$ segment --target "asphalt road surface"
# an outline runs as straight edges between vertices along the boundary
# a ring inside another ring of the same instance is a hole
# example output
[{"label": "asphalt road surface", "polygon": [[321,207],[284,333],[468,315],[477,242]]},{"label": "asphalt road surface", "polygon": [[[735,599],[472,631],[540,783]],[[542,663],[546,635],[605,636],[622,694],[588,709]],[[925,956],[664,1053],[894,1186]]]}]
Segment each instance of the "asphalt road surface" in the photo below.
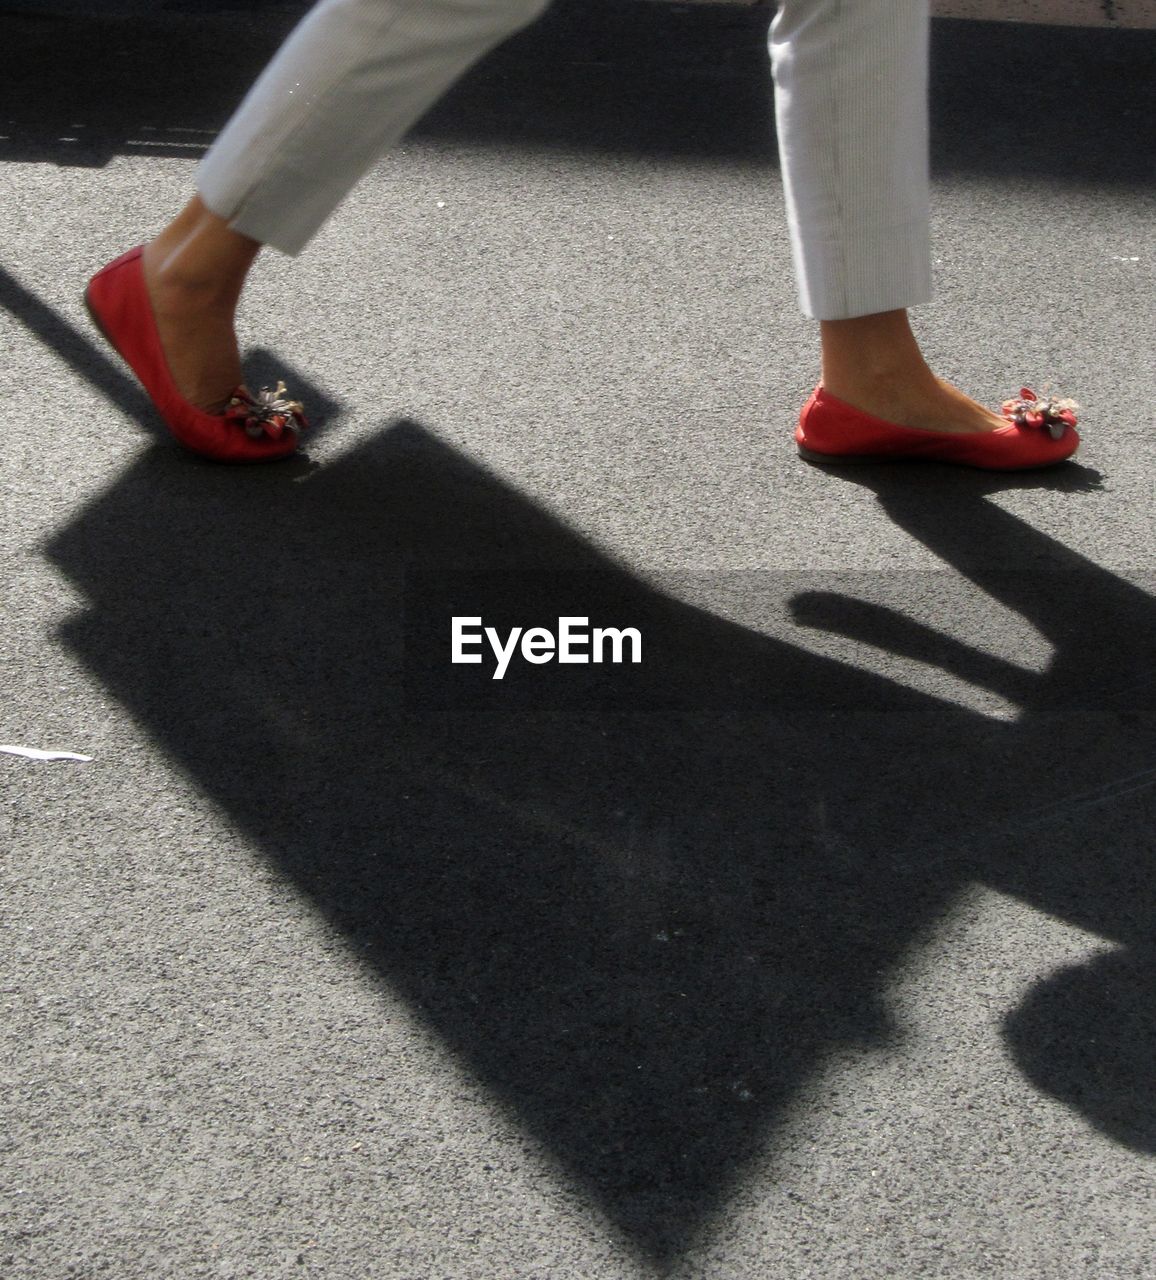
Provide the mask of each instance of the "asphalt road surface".
[{"label": "asphalt road surface", "polygon": [[[294,17],[279,5],[37,15],[0,5],[0,480],[3,502],[0,742],[93,757],[48,763],[0,753],[0,1218],[4,1280],[326,1277],[330,1280],[836,1280],[884,1277],[1150,1278],[1156,1249],[1156,869],[1152,71],[1152,33],[941,21],[933,33],[935,300],[915,317],[935,368],[987,402],[1046,385],[1082,402],[1079,460],[1047,473],[1002,477],[932,466],[820,470],[795,458],[792,421],[818,373],[814,329],[796,311],[769,116],[763,12],[566,3],[481,66],[370,174],[302,258],[261,260],[241,319],[256,381],[283,375],[317,422],[301,459],[264,469],[218,468],[180,453],[85,318],[79,295],[91,270],[151,234],[190,194],[195,162]],[[451,617],[480,617],[499,634],[574,617],[640,632],[642,663],[451,664]]]}]

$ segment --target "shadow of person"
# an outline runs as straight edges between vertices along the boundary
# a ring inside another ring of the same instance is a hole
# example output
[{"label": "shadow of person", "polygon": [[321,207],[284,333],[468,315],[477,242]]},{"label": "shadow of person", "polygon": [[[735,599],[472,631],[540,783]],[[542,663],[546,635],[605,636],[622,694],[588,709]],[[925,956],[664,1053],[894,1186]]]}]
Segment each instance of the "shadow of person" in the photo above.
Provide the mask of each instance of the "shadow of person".
[{"label": "shadow of person", "polygon": [[994,820],[956,844],[974,855],[973,876],[1120,946],[1042,980],[1003,1022],[1010,1049],[1023,1070],[1040,1088],[1079,1111],[1102,1132],[1141,1151],[1156,1151],[1156,1090],[1151,1065],[1156,1055],[1156,965],[1151,948],[1156,915],[1156,619],[1152,594],[1107,572],[1011,515],[989,500],[1007,487],[1093,494],[1103,478],[1079,465],[1021,476],[971,475],[933,466],[910,472],[878,467],[839,471],[837,479],[871,488],[890,518],[987,595],[1033,623],[1054,653],[1042,678],[995,659],[886,609],[829,593],[805,592],[792,601],[795,619],[929,662],[1015,700],[1023,708],[1007,740],[1005,782],[988,779],[984,797],[1006,796]]},{"label": "shadow of person", "polygon": [[[1099,808],[1080,801],[1152,761],[1151,693],[1142,644],[1116,645],[1111,669],[1102,649],[1109,633],[1152,634],[1152,599],[1001,512],[965,481],[915,499],[879,485],[880,498],[900,523],[1045,633],[1057,650],[1051,670],[1013,685],[1024,714],[1010,724],[730,622],[649,584],[417,424],[398,421],[329,467],[309,473],[200,467],[168,450],[151,450],[54,540],[50,554],[91,603],[66,629],[67,640],[172,758],[327,915],[648,1258],[667,1263],[684,1251],[755,1155],[768,1149],[795,1093],[831,1049],[895,1041],[884,998],[889,978],[917,936],[977,877],[1131,946],[1149,925],[1153,883],[1147,831],[1124,799],[1111,806],[1117,825],[1089,858]],[[475,615],[500,633],[574,617],[641,632],[642,663],[512,665],[498,681],[493,663],[451,664],[450,619]],[[820,589],[827,606],[847,596],[845,576],[732,574],[727,588],[754,610]],[[1151,1116],[1151,1085],[1132,1101]],[[902,639],[934,657],[917,630]]]},{"label": "shadow of person", "polygon": [[[1150,806],[1156,781],[1156,603],[1149,591],[1107,571],[989,501],[1003,490],[1031,488],[1095,494],[1103,478],[1081,465],[1021,476],[960,472],[947,467],[845,469],[839,479],[871,488],[890,519],[993,601],[1030,622],[1053,652],[1045,673],[1032,679],[1006,663],[998,678],[985,671],[984,680],[1013,695],[1022,708],[1008,736],[1005,779],[986,778],[987,795],[1007,794],[1006,813],[986,829],[985,846],[1000,849],[983,874],[1000,887],[1099,934],[1139,945],[1149,942],[1156,903],[1156,882],[1147,871],[1154,847],[1148,825],[1136,824],[1129,839],[1096,841],[1096,858],[1054,859],[1053,850],[1038,841],[1011,858],[1001,842],[1045,819],[1061,823],[1093,810],[1106,833],[1117,801]],[[943,636],[922,636],[901,617],[867,623],[867,634],[893,651],[912,650],[948,668],[961,661],[968,672],[988,661],[984,655],[945,653]],[[1115,890],[1132,898],[1140,928],[1135,935],[1122,934],[1106,882],[1118,874]],[[816,603],[798,600],[795,609],[815,613]],[[821,608],[829,620],[839,610],[828,603]]]}]

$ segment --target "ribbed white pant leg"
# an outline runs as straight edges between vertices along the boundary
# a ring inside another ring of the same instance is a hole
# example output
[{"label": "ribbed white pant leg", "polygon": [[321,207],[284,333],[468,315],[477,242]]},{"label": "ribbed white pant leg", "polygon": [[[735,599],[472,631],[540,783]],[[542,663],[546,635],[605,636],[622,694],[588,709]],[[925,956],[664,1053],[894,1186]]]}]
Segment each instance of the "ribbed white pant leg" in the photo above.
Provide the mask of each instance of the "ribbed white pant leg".
[{"label": "ribbed white pant leg", "polygon": [[541,14],[549,0],[321,0],[298,26],[258,80],[202,162],[197,177],[197,190],[208,207],[240,232],[290,254],[299,253],[365,171],[484,53]]},{"label": "ribbed white pant leg", "polygon": [[927,0],[782,0],[770,34],[780,157],[800,303],[805,314],[820,319],[841,319],[911,306],[930,299],[927,63],[929,18]]}]

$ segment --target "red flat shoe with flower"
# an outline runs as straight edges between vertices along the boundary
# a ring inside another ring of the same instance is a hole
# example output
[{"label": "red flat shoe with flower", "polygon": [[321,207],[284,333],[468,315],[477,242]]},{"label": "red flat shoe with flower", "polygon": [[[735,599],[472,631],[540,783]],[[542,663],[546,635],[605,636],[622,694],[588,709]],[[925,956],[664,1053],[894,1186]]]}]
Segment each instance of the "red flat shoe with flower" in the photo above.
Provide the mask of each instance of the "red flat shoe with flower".
[{"label": "red flat shoe with flower", "polygon": [[91,279],[85,293],[85,303],[97,328],[133,370],[175,439],[189,450],[213,460],[238,463],[271,461],[286,456],[296,450],[298,433],[308,425],[300,404],[285,397],[285,385],[279,382],[274,392],[265,387],[256,397],[243,386],[236,387],[223,414],[209,414],[188,402],[176,387],[163,350],[143,274],[139,245],[107,265]]},{"label": "red flat shoe with flower", "polygon": [[1009,424],[989,432],[953,433],[897,425],[860,410],[830,395],[819,385],[803,407],[795,434],[799,455],[809,461],[834,464],[916,460],[941,462],[999,471],[1025,470],[1058,464],[1073,455],[1081,441],[1075,429],[1077,404],[1070,400],[1039,399],[1027,387],[1022,389],[1018,400],[1006,400],[1000,411]]}]

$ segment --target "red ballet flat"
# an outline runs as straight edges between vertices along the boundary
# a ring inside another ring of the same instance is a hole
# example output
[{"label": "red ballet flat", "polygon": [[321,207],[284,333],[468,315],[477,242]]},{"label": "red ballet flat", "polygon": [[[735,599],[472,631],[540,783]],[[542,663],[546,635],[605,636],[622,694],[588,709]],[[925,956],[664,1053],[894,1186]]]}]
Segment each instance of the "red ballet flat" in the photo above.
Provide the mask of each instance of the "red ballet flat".
[{"label": "red ballet flat", "polygon": [[1075,402],[1066,400],[1040,400],[1027,388],[1021,389],[1021,399],[1005,401],[1001,411],[1009,425],[988,432],[952,433],[897,425],[860,410],[832,396],[819,385],[802,408],[795,437],[799,455],[809,461],[834,464],[916,460],[941,462],[999,471],[1025,470],[1058,464],[1073,455],[1081,441],[1075,429]]},{"label": "red ballet flat", "polygon": [[224,413],[215,415],[202,411],[187,401],[176,387],[163,350],[143,274],[140,245],[108,264],[91,279],[85,293],[85,303],[96,327],[132,369],[175,439],[190,451],[214,460],[238,463],[273,461],[296,450],[298,433],[308,425],[300,403],[286,399],[284,383],[253,396],[243,385],[234,389]]}]

